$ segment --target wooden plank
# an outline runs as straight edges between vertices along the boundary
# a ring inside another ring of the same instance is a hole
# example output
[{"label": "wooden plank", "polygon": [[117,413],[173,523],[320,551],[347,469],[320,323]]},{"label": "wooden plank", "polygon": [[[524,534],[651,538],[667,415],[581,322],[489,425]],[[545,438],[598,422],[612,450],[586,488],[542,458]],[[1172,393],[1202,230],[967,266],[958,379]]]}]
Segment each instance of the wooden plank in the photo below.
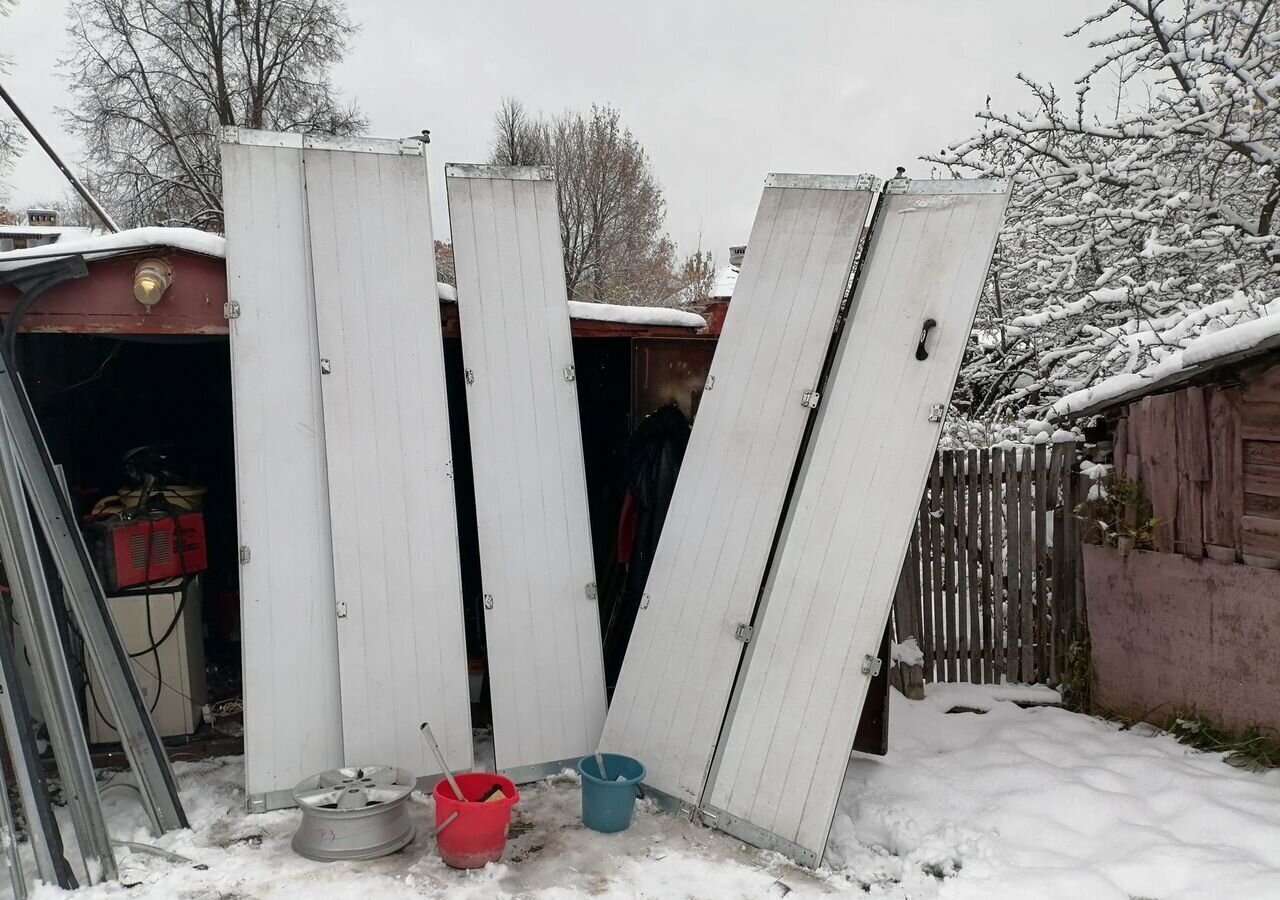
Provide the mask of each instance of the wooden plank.
[{"label": "wooden plank", "polygon": [[1244,516],[1242,522],[1243,553],[1261,556],[1280,560],[1280,521],[1266,518]]},{"label": "wooden plank", "polygon": [[[929,514],[929,488],[922,495],[917,521],[915,539],[918,549],[920,568],[920,587],[918,600],[920,605],[921,623],[921,649],[924,656],[923,669],[925,680],[932,681],[936,652],[934,641],[933,597],[932,529]],[[931,461],[930,475],[936,463]]]},{"label": "wooden plank", "polygon": [[1250,375],[1243,391],[1243,399],[1251,402],[1255,401],[1272,402],[1280,401],[1280,365],[1274,365],[1267,369]]},{"label": "wooden plank", "polygon": [[1211,460],[1206,401],[1203,389],[1199,387],[1188,387],[1176,393],[1177,439],[1178,466],[1184,476],[1193,481],[1207,481],[1211,476]]},{"label": "wooden plank", "polygon": [[1046,681],[1049,619],[1047,578],[1050,561],[1048,551],[1048,482],[1049,468],[1048,453],[1044,444],[1036,444],[1034,457],[1035,475],[1035,614],[1034,629],[1036,677],[1038,682]]},{"label": "wooden plank", "polygon": [[[1209,420],[1210,454],[1210,474],[1204,506],[1205,540],[1219,546],[1240,548],[1239,527],[1240,511],[1237,506],[1237,498],[1242,498],[1244,490],[1241,464],[1242,442],[1239,433],[1240,391],[1235,388],[1219,388],[1210,391],[1207,398],[1207,412]],[[1279,443],[1247,442],[1246,447],[1261,448],[1280,447]],[[1247,457],[1253,462],[1268,463],[1267,454],[1260,455],[1255,451]],[[1280,466],[1280,452],[1276,452],[1276,464]]]},{"label": "wooden plank", "polygon": [[943,506],[942,529],[943,537],[942,554],[944,569],[944,604],[946,619],[946,682],[963,681],[959,661],[958,614],[958,592],[955,561],[958,555],[955,537],[956,531],[955,503],[957,492],[955,473],[955,454],[945,450],[942,454],[943,490],[942,498]]},{"label": "wooden plank", "polygon": [[1161,522],[1155,529],[1155,549],[1161,552],[1176,552],[1177,532],[1176,533],[1179,481],[1176,460],[1176,399],[1174,395],[1159,395],[1143,399],[1148,411],[1150,429],[1146,435],[1146,458],[1148,473],[1146,487],[1154,515]]},{"label": "wooden plank", "polygon": [[1244,463],[1249,464],[1280,466],[1280,442],[1270,441],[1249,440],[1244,442],[1243,453]]},{"label": "wooden plank", "polygon": [[979,464],[979,526],[981,539],[979,545],[981,615],[981,659],[982,681],[989,684],[995,682],[994,661],[993,621],[992,578],[993,571],[992,500],[994,491],[992,477],[992,454],[989,448],[978,450]]},{"label": "wooden plank", "polygon": [[1070,479],[1070,462],[1074,453],[1074,442],[1069,443],[1063,442],[1054,444],[1051,467],[1053,487],[1047,502],[1053,507],[1053,537],[1050,605],[1048,610],[1049,628],[1046,637],[1048,644],[1049,676],[1052,683],[1057,683],[1061,670],[1060,664],[1063,652],[1062,626],[1064,619],[1065,599],[1068,594],[1066,564],[1067,540],[1067,523],[1071,513],[1065,503]]},{"label": "wooden plank", "polygon": [[929,516],[931,587],[933,614],[933,637],[934,667],[932,680],[937,682],[946,681],[946,643],[947,637],[945,611],[945,544],[942,531],[945,489],[942,472],[942,454],[938,453],[934,456],[929,478],[930,511]]},{"label": "wooden plank", "polygon": [[1280,520],[1280,496],[1270,496],[1261,494],[1245,493],[1244,498],[1244,516],[1274,519]]},{"label": "wooden plank", "polygon": [[956,471],[954,502],[955,541],[954,568],[956,583],[957,629],[956,637],[957,649],[957,681],[972,682],[973,678],[970,671],[971,634],[969,624],[970,569],[969,564],[969,535],[967,513],[967,501],[970,494],[967,467],[967,455],[963,450],[950,451]]},{"label": "wooden plank", "polygon": [[992,561],[991,621],[992,629],[991,653],[993,682],[998,684],[1003,680],[1007,667],[1005,655],[1004,615],[1005,601],[1005,557],[1004,548],[1006,533],[1004,524],[1005,468],[1005,453],[999,449],[992,449],[990,453],[991,465],[991,491],[990,504],[991,526],[989,533]]},{"label": "wooden plank", "polygon": [[1244,465],[1244,492],[1274,497],[1280,497],[1280,466]]},{"label": "wooden plank", "polygon": [[[801,403],[804,393],[817,387],[872,197],[867,179],[771,175],[766,182],[749,239],[753,249],[744,262],[700,407],[645,589],[647,598],[637,617],[604,729],[602,747],[643,760],[648,768],[647,784],[687,804],[699,802],[744,650],[734,630],[752,619],[811,411]],[[905,535],[892,563],[899,566],[905,550]],[[879,601],[889,602],[891,585]]]},{"label": "wooden plank", "polygon": [[1005,613],[1006,677],[1011,682],[1021,681],[1021,639],[1022,617],[1021,605],[1022,590],[1021,567],[1022,528],[1021,511],[1021,481],[1019,469],[1017,448],[1007,448],[1004,452],[1006,519],[1004,535],[1007,555],[1007,600]]},{"label": "wooden plank", "polygon": [[983,644],[982,637],[982,608],[980,571],[981,567],[980,549],[982,538],[979,528],[979,501],[981,486],[978,453],[977,449],[971,448],[966,452],[966,506],[965,576],[969,586],[968,600],[969,616],[969,666],[970,682],[983,684],[982,667]]},{"label": "wooden plank", "polygon": [[1246,401],[1241,404],[1241,434],[1245,440],[1259,440],[1280,441],[1280,402],[1252,402]]},{"label": "wooden plank", "polygon": [[1028,448],[1022,454],[1019,473],[1020,567],[1020,610],[1021,616],[1020,669],[1021,681],[1031,684],[1035,678],[1034,650],[1035,582],[1035,575],[1039,560],[1037,553],[1035,506],[1035,453]]},{"label": "wooden plank", "polygon": [[1127,455],[1130,451],[1128,436],[1128,416],[1120,416],[1115,425],[1113,445],[1113,457],[1116,476],[1126,477],[1127,469]]}]

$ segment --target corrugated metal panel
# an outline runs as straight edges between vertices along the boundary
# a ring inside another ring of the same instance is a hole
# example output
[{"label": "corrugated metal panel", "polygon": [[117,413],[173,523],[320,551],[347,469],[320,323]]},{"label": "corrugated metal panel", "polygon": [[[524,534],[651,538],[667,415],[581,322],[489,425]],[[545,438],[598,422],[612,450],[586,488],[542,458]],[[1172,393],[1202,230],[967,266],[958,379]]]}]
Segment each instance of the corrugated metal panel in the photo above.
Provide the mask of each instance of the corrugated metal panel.
[{"label": "corrugated metal panel", "polygon": [[737,624],[750,621],[811,407],[804,405],[805,392],[815,390],[872,198],[873,179],[773,175],[764,190],[730,308],[658,548],[601,741],[606,749],[640,758],[648,768],[647,784],[683,803],[695,804],[703,788],[744,645],[734,637]]},{"label": "corrugated metal panel", "polygon": [[539,776],[550,765],[578,757],[596,749],[605,710],[598,612],[591,583],[595,580],[555,187],[535,169],[519,172],[450,166],[446,172],[458,288],[485,604],[485,619],[497,766],[520,780]]},{"label": "corrugated metal panel", "polygon": [[438,774],[438,766],[420,736],[419,723],[429,721],[451,768],[468,769],[472,764],[472,741],[447,400],[439,317],[431,296],[435,273],[426,163],[420,149],[361,147],[353,149],[307,149],[304,158],[319,345],[336,588],[344,745],[347,764],[394,763],[419,775]]},{"label": "corrugated metal panel", "polygon": [[239,536],[250,557],[240,570],[247,793],[267,808],[292,804],[287,792],[306,775],[343,763],[329,507],[314,306],[307,245],[301,149],[223,145],[229,296],[241,310],[230,326]]},{"label": "corrugated metal panel", "polygon": [[[822,856],[870,676],[862,671],[865,658],[876,656],[941,424],[930,420],[932,408],[949,400],[1007,200],[1004,182],[920,182],[886,196],[805,459],[707,794],[707,806],[717,826],[759,845],[775,847],[813,866]],[[924,321],[937,321],[927,337],[925,361],[916,357]]]}]

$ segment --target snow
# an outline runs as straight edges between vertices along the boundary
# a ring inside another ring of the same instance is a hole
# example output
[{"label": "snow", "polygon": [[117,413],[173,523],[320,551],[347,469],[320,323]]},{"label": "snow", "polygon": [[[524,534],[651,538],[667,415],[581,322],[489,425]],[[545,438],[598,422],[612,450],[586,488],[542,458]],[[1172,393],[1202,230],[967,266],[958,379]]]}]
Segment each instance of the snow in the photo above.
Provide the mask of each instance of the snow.
[{"label": "snow", "polygon": [[696,328],[705,328],[707,323],[701,316],[681,310],[659,307],[629,306],[569,300],[568,305],[571,318],[575,319],[628,324]]},{"label": "snow", "polygon": [[717,270],[709,295],[710,299],[729,299],[732,295],[740,273],[740,267],[732,265],[727,265]]},{"label": "snow", "polygon": [[1221,358],[1252,349],[1269,340],[1280,336],[1280,313],[1274,313],[1199,335],[1180,348],[1173,348],[1162,358],[1137,372],[1114,375],[1087,388],[1068,394],[1053,404],[1051,410],[1054,417],[1068,417],[1100,406],[1131,394],[1149,392],[1175,378],[1191,374],[1194,370],[1207,367]]},{"label": "snow", "polygon": [[909,637],[901,642],[894,642],[891,647],[891,660],[896,663],[900,662],[908,666],[922,665],[924,661],[924,655],[915,637]]},{"label": "snow", "polygon": [[[14,270],[37,264],[59,255],[83,254],[87,260],[101,259],[154,248],[173,248],[209,257],[226,259],[226,239],[221,235],[188,228],[144,227],[71,240],[64,238],[53,244],[4,252],[0,252],[0,271]],[[437,294],[439,299],[446,302],[456,302],[456,291],[453,286],[437,281]]]},{"label": "snow", "polygon": [[[177,764],[176,769],[192,829],[150,838],[142,812],[127,795],[103,801],[113,838],[154,843],[208,868],[202,870],[120,850],[123,884],[100,885],[76,895],[91,900],[110,898],[213,900],[220,897],[337,900],[420,898],[578,900],[589,898],[763,898],[872,897],[896,900],[1059,900],[1105,900],[1275,897],[1280,883],[1280,770],[1254,774],[1224,764],[1222,755],[1198,752],[1149,727],[1131,729],[1057,708],[1057,692],[1034,686],[929,685],[923,702],[892,694],[888,756],[852,755],[839,802],[825,864],[816,873],[640,802],[630,831],[605,836],[582,829],[577,778],[567,773],[521,789],[514,834],[501,862],[468,874],[447,869],[438,859],[429,830],[435,813],[430,798],[415,795],[410,806],[419,836],[404,852],[369,862],[316,863],[295,855],[288,846],[299,819],[297,811],[245,814],[241,758]],[[35,900],[67,896],[42,887]]]}]

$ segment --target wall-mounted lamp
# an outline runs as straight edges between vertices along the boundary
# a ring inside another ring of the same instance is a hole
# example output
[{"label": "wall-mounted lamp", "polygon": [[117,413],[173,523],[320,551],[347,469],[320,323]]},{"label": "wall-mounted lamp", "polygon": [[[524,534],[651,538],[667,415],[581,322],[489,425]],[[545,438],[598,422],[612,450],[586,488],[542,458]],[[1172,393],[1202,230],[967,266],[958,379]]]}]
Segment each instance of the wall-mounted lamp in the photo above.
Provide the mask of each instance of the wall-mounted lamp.
[{"label": "wall-mounted lamp", "polygon": [[149,309],[158,303],[172,283],[173,273],[171,266],[163,260],[156,258],[149,258],[141,261],[135,268],[133,292],[136,300]]}]

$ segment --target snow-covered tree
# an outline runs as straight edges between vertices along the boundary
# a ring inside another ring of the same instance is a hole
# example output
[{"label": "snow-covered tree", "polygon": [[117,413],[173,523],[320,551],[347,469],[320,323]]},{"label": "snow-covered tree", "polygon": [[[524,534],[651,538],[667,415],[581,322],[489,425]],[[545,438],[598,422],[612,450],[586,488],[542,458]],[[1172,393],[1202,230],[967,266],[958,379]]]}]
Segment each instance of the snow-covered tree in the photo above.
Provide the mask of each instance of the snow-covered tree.
[{"label": "snow-covered tree", "polygon": [[85,141],[89,168],[123,223],[217,225],[221,222],[222,191],[218,146],[220,126],[231,125],[285,131],[343,134],[359,133],[367,125],[357,107],[342,105],[330,80],[330,69],[342,60],[355,29],[341,0],[78,0],[69,7],[72,54],[65,62],[76,101],[69,124]]},{"label": "snow-covered tree", "polygon": [[928,158],[956,174],[1012,177],[1015,191],[980,312],[976,343],[966,363],[957,397],[973,416],[1014,415],[1041,409],[1055,398],[1115,373],[1139,370],[1199,334],[1268,312],[1280,289],[1280,5],[1270,0],[1116,0],[1069,35],[1089,33],[1098,58],[1069,95],[1020,75],[1034,100],[1031,110],[1011,113],[988,107],[978,114],[982,131]]}]

